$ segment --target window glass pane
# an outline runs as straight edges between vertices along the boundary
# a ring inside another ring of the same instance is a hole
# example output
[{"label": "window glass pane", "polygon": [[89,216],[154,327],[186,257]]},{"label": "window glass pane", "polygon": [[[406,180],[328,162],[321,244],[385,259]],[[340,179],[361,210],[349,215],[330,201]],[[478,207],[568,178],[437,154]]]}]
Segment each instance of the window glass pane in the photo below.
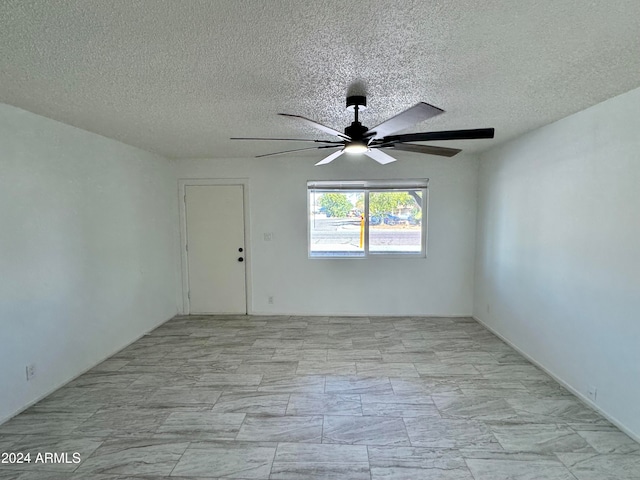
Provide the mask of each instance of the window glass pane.
[{"label": "window glass pane", "polygon": [[311,257],[334,256],[364,256],[364,223],[362,213],[364,209],[364,191],[332,190],[309,190],[309,212],[310,216],[309,243],[309,252]]},{"label": "window glass pane", "polygon": [[423,190],[399,190],[397,191],[372,191],[369,195],[369,252],[374,253],[422,253],[422,226]]}]

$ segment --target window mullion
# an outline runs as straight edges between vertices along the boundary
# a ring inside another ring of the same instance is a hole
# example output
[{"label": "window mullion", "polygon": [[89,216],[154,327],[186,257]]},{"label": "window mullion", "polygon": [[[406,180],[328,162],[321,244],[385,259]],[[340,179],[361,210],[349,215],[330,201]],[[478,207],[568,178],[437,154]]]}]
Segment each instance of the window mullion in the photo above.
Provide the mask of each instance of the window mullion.
[{"label": "window mullion", "polygon": [[364,190],[364,251],[365,257],[369,257],[369,190]]}]

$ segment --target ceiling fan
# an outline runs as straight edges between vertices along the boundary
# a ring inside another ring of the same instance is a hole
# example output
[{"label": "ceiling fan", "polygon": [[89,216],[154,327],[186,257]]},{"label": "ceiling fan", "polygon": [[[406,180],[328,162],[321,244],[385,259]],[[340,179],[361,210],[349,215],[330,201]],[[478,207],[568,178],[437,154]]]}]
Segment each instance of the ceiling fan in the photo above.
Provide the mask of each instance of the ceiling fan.
[{"label": "ceiling fan", "polygon": [[451,157],[462,151],[460,149],[418,144],[412,142],[494,138],[494,128],[414,133],[397,135],[393,134],[444,112],[445,111],[429,104],[421,102],[370,129],[359,122],[359,112],[366,109],[366,97],[359,95],[347,96],[347,110],[354,112],[355,118],[351,125],[345,128],[344,133],[301,116],[281,113],[278,114],[304,123],[340,139],[335,141],[311,139],[238,137],[230,138],[234,140],[264,140],[312,142],[322,144],[319,146],[309,147],[258,155],[257,158],[315,149],[339,149],[315,164],[326,165],[345,153],[350,154],[364,154],[383,165],[397,160],[382,150],[392,149],[447,157]]}]

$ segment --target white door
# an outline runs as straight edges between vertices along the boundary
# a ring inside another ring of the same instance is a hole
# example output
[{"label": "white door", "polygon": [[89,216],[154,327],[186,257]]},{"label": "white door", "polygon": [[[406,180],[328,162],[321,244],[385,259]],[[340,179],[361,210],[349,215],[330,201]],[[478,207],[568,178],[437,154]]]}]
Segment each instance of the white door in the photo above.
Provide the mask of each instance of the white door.
[{"label": "white door", "polygon": [[245,281],[244,208],[242,185],[208,185],[206,186],[186,186],[185,190],[189,298],[190,313],[247,314]]}]

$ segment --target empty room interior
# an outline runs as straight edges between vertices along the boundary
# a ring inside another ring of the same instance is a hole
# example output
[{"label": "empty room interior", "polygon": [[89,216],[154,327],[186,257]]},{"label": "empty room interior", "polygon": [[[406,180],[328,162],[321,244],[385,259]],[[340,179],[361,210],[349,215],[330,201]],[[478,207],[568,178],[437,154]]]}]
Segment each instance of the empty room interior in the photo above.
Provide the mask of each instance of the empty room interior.
[{"label": "empty room interior", "polygon": [[20,1],[0,1],[0,479],[246,479],[639,480],[640,474],[640,1],[350,1]]}]

